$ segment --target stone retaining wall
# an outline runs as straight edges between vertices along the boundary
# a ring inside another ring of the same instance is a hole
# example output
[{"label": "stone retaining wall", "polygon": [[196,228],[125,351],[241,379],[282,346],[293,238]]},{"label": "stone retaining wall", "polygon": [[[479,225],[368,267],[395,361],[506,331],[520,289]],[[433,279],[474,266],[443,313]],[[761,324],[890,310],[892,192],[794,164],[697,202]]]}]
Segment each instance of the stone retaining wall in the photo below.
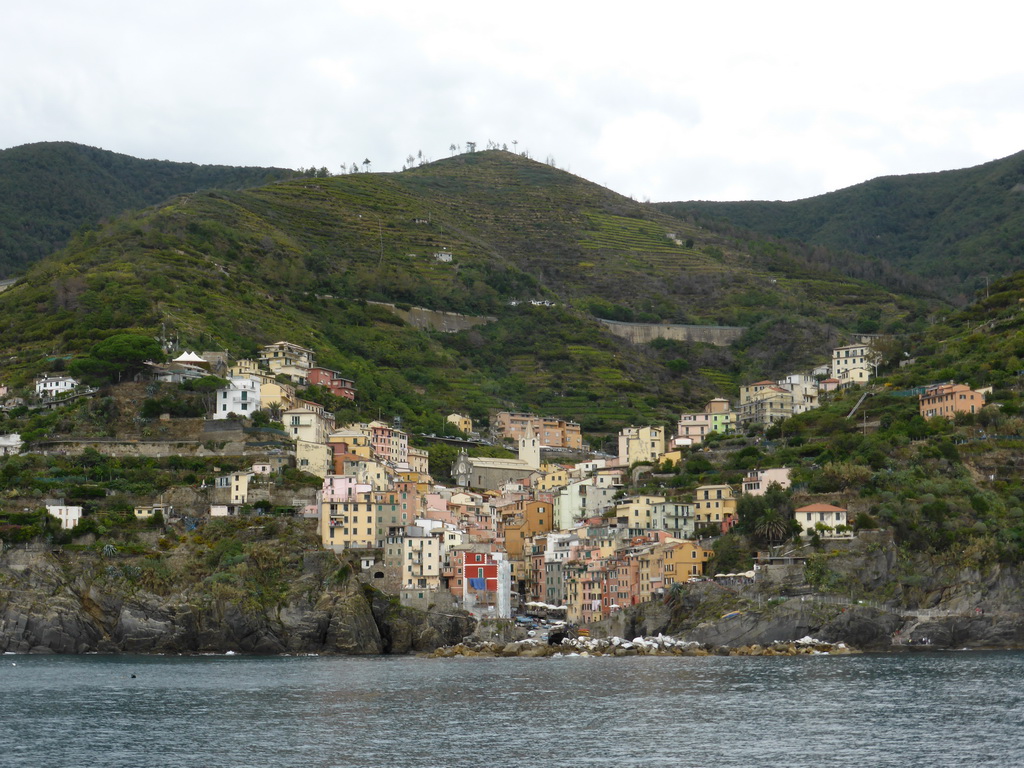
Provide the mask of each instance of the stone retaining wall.
[{"label": "stone retaining wall", "polygon": [[719,346],[727,346],[739,338],[747,329],[743,327],[630,323],[598,319],[611,333],[624,338],[635,344],[642,344],[660,338],[688,342],[704,342]]}]

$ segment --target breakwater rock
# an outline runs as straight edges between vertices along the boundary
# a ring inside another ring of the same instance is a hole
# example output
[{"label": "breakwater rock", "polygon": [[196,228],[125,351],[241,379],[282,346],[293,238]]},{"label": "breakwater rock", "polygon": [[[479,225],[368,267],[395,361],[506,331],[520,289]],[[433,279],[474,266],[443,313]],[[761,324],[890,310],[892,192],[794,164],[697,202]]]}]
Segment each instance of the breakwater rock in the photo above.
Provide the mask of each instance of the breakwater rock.
[{"label": "breakwater rock", "polygon": [[829,643],[810,637],[805,637],[789,642],[779,642],[766,645],[721,646],[690,641],[663,635],[652,637],[637,637],[629,641],[620,637],[604,638],[577,637],[564,639],[561,643],[550,644],[546,641],[532,638],[508,643],[499,643],[487,641],[469,641],[436,649],[431,655],[436,658],[469,657],[547,657],[572,655],[585,656],[729,656],[786,656],[822,654],[843,655],[860,652],[843,643]]}]

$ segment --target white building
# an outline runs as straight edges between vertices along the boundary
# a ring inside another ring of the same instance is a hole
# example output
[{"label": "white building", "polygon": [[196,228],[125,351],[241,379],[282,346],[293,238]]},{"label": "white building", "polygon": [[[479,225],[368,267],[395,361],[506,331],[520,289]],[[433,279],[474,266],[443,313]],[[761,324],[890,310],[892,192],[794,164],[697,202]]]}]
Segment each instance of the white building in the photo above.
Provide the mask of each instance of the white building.
[{"label": "white building", "polygon": [[778,382],[779,386],[789,391],[793,396],[793,411],[794,415],[814,409],[819,406],[819,385],[817,379],[810,375],[804,374],[790,374]]},{"label": "white building", "polygon": [[848,536],[852,535],[849,530],[839,531],[834,530],[839,526],[848,527],[848,513],[846,509],[823,503],[818,503],[802,507],[795,510],[794,515],[804,534],[809,536],[816,532],[820,523],[822,527],[821,534],[824,538]]},{"label": "white building", "polygon": [[52,396],[72,391],[79,383],[77,380],[69,376],[54,375],[56,376],[45,375],[35,381],[35,391],[38,396]]},{"label": "white building", "polygon": [[48,514],[60,520],[62,529],[69,530],[74,528],[78,523],[82,516],[83,507],[79,506],[74,506],[47,504],[46,507]]},{"label": "white building", "polygon": [[23,443],[19,433],[15,433],[0,435],[0,456],[13,455],[20,453]]},{"label": "white building", "polygon": [[672,500],[666,500],[652,505],[652,529],[668,531],[674,538],[692,538],[695,528],[693,503],[685,503]]},{"label": "white building", "polygon": [[228,387],[217,390],[214,419],[226,419],[232,414],[247,417],[260,409],[261,402],[260,397],[261,382],[252,379],[239,377],[230,377]]}]

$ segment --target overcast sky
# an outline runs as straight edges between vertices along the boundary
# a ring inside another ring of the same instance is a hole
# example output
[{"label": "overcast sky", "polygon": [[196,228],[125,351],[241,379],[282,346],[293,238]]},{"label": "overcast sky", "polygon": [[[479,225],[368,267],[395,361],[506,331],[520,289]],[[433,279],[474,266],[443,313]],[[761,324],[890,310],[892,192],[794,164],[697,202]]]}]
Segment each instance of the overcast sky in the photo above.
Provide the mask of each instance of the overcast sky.
[{"label": "overcast sky", "polygon": [[445,158],[452,144],[497,142],[638,199],[798,199],[881,176],[968,167],[1024,150],[1024,57],[1020,45],[1021,10],[1009,2],[684,2],[530,2],[508,3],[345,0],[128,2],[67,0],[6,0],[0,7],[0,149],[40,141],[68,140],[140,157],[205,163],[338,169],[369,158],[374,171],[399,170],[409,154]]}]

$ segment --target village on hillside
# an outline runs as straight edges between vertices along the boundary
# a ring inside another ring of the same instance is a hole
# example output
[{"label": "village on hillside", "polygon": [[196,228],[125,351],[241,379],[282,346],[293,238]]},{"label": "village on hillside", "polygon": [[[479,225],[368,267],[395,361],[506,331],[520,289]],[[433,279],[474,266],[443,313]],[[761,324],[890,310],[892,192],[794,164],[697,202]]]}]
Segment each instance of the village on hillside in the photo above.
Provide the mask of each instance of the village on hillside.
[{"label": "village on hillside", "polygon": [[[478,617],[509,618],[522,614],[553,616],[582,625],[656,598],[677,584],[704,578],[714,539],[736,526],[739,500],[790,487],[790,470],[783,466],[750,469],[741,485],[703,484],[687,495],[629,495],[638,474],[682,462],[712,438],[766,428],[819,405],[820,398],[841,389],[866,385],[872,378],[875,359],[868,339],[834,349],[830,366],[741,386],[738,403],[715,397],[699,412],[681,414],[674,433],[659,425],[630,426],[619,433],[616,456],[588,452],[578,423],[558,418],[510,411],[493,414],[485,440],[469,417],[452,412],[446,419],[462,437],[430,437],[463,447],[452,467],[429,467],[428,451],[413,446],[400,424],[375,421],[337,425],[330,409],[295,395],[303,387],[318,386],[337,398],[357,399],[356,383],[339,372],[316,365],[314,351],[283,340],[263,347],[258,358],[230,361],[224,352],[184,353],[169,363],[147,364],[145,380],[179,384],[217,374],[228,383],[215,392],[203,428],[204,443],[194,455],[242,455],[247,468],[219,475],[212,486],[192,491],[187,512],[163,496],[134,507],[138,519],[241,516],[276,507],[316,520],[322,546],[358,561],[361,581],[400,597],[402,605],[424,609],[463,608]],[[32,393],[19,398],[0,384],[0,401],[5,409],[53,407],[96,392],[64,374],[39,376]],[[916,394],[924,419],[980,412],[987,394],[953,382],[921,388]],[[796,509],[789,527],[807,537],[839,540],[853,536],[847,509],[816,501]],[[127,446],[98,440],[33,443],[32,450],[53,452],[174,450],[137,441]],[[290,468],[320,478],[322,486],[274,497],[266,480]],[[760,554],[752,571],[715,576],[740,581],[767,577],[773,567],[791,565],[797,556],[777,550]],[[44,504],[64,529],[72,530],[83,520],[83,508],[53,498]],[[492,442],[517,448],[517,458],[471,457],[464,448]],[[0,456],[29,450],[18,434],[0,435]],[[433,476],[450,471],[454,486],[439,485]],[[281,427],[254,425],[259,412]]]}]

